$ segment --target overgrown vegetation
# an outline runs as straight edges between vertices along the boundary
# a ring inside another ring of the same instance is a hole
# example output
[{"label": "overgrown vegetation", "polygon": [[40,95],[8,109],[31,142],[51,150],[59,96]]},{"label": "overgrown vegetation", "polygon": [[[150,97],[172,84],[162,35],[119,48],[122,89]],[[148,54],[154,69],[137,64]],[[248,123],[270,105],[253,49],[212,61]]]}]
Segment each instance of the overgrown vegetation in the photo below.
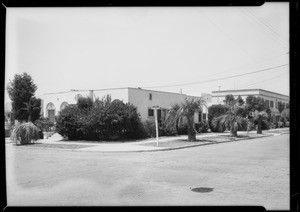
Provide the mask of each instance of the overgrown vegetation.
[{"label": "overgrown vegetation", "polygon": [[187,124],[188,136],[188,140],[191,141],[195,141],[196,139],[196,134],[197,132],[195,128],[194,117],[194,115],[196,111],[200,111],[202,110],[202,106],[206,105],[206,104],[205,100],[201,98],[199,99],[192,99],[186,98],[184,102],[182,102],[179,104],[174,104],[169,111],[166,118],[166,123],[175,126],[181,126],[185,123]]},{"label": "overgrown vegetation", "polygon": [[231,106],[230,107],[228,111],[224,114],[214,118],[213,119],[211,123],[214,129],[219,129],[217,130],[223,132],[227,129],[231,130],[230,131],[230,135],[236,137],[237,135],[237,131],[239,130],[243,130],[247,129],[248,125],[247,119],[242,115],[244,109],[236,103],[235,105]]},{"label": "overgrown vegetation", "polygon": [[127,102],[126,104],[119,100],[111,101],[111,97],[108,95],[101,99],[96,99],[94,103],[90,104],[91,101],[86,97],[82,97],[77,103],[77,105],[70,105],[61,111],[57,119],[56,128],[57,132],[62,135],[68,137],[69,140],[106,140],[129,139],[137,139],[146,137],[146,133],[143,125],[140,120],[139,115],[137,112],[137,108]]},{"label": "overgrown vegetation", "polygon": [[39,131],[37,127],[31,122],[26,122],[28,123],[23,123],[19,125],[15,126],[15,127],[12,133],[11,138],[16,144],[20,144],[22,145],[31,143],[34,141],[39,139]]},{"label": "overgrown vegetation", "polygon": [[38,127],[39,130],[43,132],[47,132],[52,131],[50,130],[54,127],[54,123],[52,121],[51,122],[49,118],[40,117],[38,120],[36,120],[34,124]]}]

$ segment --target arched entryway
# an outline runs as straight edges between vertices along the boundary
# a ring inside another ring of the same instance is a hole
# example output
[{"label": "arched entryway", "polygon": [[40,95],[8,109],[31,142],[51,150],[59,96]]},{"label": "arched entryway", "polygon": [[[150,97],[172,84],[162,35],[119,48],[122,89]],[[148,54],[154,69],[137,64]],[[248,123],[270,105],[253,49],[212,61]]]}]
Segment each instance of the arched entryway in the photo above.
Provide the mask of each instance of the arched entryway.
[{"label": "arched entryway", "polygon": [[68,103],[67,102],[63,102],[60,107],[60,111],[62,111],[67,105],[68,107]]},{"label": "arched entryway", "polygon": [[51,102],[47,104],[46,109],[46,114],[47,112],[46,116],[50,119],[48,120],[55,122],[55,111],[56,109],[53,103]]}]

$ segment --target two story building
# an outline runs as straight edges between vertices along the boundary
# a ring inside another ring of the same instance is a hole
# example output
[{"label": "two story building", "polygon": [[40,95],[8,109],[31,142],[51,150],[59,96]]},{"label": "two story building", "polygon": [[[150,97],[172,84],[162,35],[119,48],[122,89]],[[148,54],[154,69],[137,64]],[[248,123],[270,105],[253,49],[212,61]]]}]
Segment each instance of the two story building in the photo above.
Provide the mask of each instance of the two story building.
[{"label": "two story building", "polygon": [[284,104],[284,108],[286,108],[286,105],[289,104],[290,99],[289,96],[269,91],[261,89],[240,89],[238,90],[228,90],[216,91],[212,91],[212,104],[225,104],[225,99],[226,95],[230,95],[231,93],[236,99],[239,95],[245,101],[248,96],[251,95],[256,97],[260,97],[264,99],[266,105],[270,107],[272,119],[273,123],[278,121],[281,114],[278,110],[278,102],[282,102]]}]

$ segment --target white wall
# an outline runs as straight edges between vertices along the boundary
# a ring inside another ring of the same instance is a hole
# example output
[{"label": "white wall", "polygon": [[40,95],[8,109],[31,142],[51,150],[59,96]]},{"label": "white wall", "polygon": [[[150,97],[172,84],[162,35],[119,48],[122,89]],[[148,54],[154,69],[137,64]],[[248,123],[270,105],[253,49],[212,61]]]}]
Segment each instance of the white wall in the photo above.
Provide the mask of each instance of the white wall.
[{"label": "white wall", "polygon": [[[170,109],[173,104],[183,102],[186,97],[193,98],[199,98],[201,97],[190,96],[183,94],[177,93],[173,93],[157,91],[149,90],[134,88],[123,88],[125,89],[108,90],[94,91],[94,99],[98,97],[100,99],[108,94],[112,96],[112,100],[119,99],[126,103],[130,102],[132,104],[137,107],[137,109],[141,116],[142,121],[153,118],[148,116],[148,108],[152,108],[154,106],[158,106],[164,109]],[[84,91],[78,92],[72,92],[64,93],[48,94],[44,94],[42,98],[43,98],[43,113],[46,118],[48,115],[46,108],[49,102],[54,103],[55,109],[55,115],[58,115],[62,103],[66,102],[69,104],[77,104],[76,95],[80,94],[84,97],[89,96],[89,91]],[[196,123],[201,120],[198,120],[198,113],[195,113],[194,119]],[[207,108],[203,106],[203,113],[207,113]],[[149,94],[152,94],[152,100],[149,99]]]},{"label": "white wall", "polygon": [[[61,105],[63,102],[67,102],[69,104],[77,104],[76,95],[80,94],[84,97],[88,97],[90,95],[89,91],[81,91],[79,92],[58,93],[54,94],[44,94],[43,97],[43,113],[46,118],[48,115],[46,108],[48,104],[48,103],[52,102],[54,104],[55,108],[55,115],[57,115],[60,110]],[[98,91],[94,91],[94,99],[98,97],[100,99],[104,96],[108,94],[110,94],[112,98],[112,100],[117,99],[119,99],[126,103],[128,102],[128,89],[121,89],[119,90],[110,90]]]},{"label": "white wall", "polygon": [[269,108],[271,109],[271,113],[276,115],[280,115],[278,110],[276,107],[276,100],[285,103],[289,103],[289,97],[287,96],[271,92],[260,89],[252,89],[254,90],[248,89],[250,90],[234,90],[222,91],[218,92],[214,91],[212,93],[212,104],[224,104],[225,96],[229,94],[231,94],[236,98],[240,95],[244,100],[245,102],[246,100],[246,98],[250,95],[263,98],[265,100],[273,101],[274,102],[274,106]]},{"label": "white wall", "polygon": [[[129,102],[136,106],[141,116],[142,121],[143,121],[154,118],[148,116],[148,108],[152,108],[154,106],[158,106],[164,109],[170,109],[173,104],[182,102],[184,101],[186,97],[191,97],[184,94],[164,92],[158,91],[149,90],[134,88],[129,88],[129,94],[128,98]],[[195,121],[198,122],[198,113],[195,113]],[[149,94],[152,94],[152,100],[149,99]]]}]

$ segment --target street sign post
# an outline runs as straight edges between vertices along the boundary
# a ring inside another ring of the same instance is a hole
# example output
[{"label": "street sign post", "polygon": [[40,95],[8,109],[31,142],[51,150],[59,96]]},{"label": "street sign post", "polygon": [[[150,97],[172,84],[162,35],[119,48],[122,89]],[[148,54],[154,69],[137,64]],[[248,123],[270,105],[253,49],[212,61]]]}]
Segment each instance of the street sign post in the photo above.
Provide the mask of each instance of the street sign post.
[{"label": "street sign post", "polygon": [[155,106],[153,107],[154,111],[155,120],[156,128],[156,137],[157,147],[159,144],[159,139],[158,124],[157,109],[159,109],[159,106]]}]

